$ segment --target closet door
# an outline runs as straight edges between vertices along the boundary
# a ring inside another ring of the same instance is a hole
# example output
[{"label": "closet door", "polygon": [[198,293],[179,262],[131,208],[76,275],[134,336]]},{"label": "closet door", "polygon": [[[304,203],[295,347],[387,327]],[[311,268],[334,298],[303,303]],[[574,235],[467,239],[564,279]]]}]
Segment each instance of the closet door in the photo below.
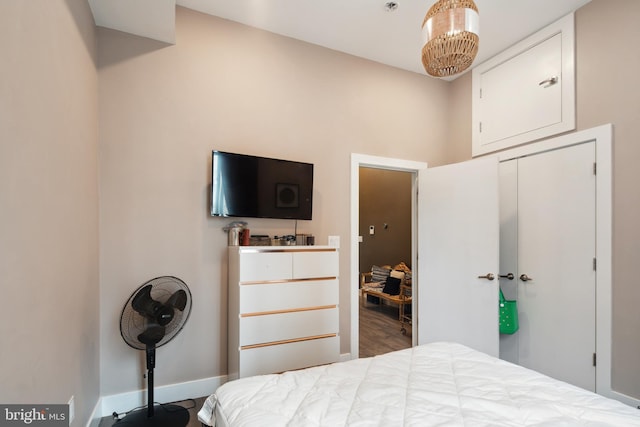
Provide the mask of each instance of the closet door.
[{"label": "closet door", "polygon": [[518,298],[520,319],[519,344],[519,364],[595,392],[595,368],[592,363],[595,350],[595,292],[596,278],[594,268],[595,246],[595,209],[596,181],[594,172],[595,142],[590,142],[518,159]]}]

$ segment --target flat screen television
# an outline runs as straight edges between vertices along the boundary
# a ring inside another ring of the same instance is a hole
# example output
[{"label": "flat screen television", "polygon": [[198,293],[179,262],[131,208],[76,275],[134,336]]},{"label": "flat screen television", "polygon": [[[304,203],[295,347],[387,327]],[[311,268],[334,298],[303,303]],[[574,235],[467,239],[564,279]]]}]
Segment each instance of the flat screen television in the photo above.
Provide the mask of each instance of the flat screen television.
[{"label": "flat screen television", "polygon": [[313,164],[240,154],[213,150],[212,155],[211,216],[227,217],[274,218],[312,220]]}]

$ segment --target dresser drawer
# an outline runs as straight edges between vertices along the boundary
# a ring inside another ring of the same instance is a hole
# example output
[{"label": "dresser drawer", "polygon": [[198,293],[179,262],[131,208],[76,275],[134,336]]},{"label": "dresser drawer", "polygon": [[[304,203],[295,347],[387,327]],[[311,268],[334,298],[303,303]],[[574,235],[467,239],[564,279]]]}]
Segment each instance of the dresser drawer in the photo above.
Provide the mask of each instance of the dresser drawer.
[{"label": "dresser drawer", "polygon": [[240,285],[240,314],[254,313],[331,305],[338,305],[338,290],[337,279],[331,280],[314,280],[280,283],[268,283],[245,285]]},{"label": "dresser drawer", "polygon": [[279,252],[257,252],[244,252],[240,254],[240,260],[242,267],[239,273],[239,278],[240,282],[250,282],[279,280],[287,280],[292,278],[293,264],[293,258],[291,253]]},{"label": "dresser drawer", "polygon": [[334,250],[318,250],[316,251],[310,250],[308,251],[293,252],[293,270],[292,274],[294,279],[307,278],[316,278],[339,277],[338,251]]},{"label": "dresser drawer", "polygon": [[339,336],[301,341],[255,348],[240,351],[240,358],[239,377],[276,373],[280,372],[336,362],[339,356]]},{"label": "dresser drawer", "polygon": [[244,317],[240,317],[240,347],[261,344],[318,336],[335,333],[339,331],[337,307],[311,310],[288,312],[284,313]]}]

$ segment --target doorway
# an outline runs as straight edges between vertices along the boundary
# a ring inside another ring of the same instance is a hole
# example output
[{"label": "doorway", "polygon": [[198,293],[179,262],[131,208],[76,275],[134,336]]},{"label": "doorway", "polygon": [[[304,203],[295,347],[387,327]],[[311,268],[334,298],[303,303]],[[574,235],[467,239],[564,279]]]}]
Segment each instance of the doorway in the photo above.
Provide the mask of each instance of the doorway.
[{"label": "doorway", "polygon": [[[351,303],[350,307],[351,317],[351,333],[350,346],[352,359],[359,358],[359,343],[360,339],[359,316],[360,293],[359,288],[360,257],[359,228],[359,203],[360,181],[360,168],[364,167],[412,173],[411,200],[411,253],[410,265],[417,265],[417,177],[418,171],[423,170],[427,167],[427,163],[406,160],[358,154],[353,153],[351,157],[351,248],[350,256],[351,262]],[[414,294],[412,312],[414,319],[419,310],[416,303],[417,283],[413,282]],[[413,321],[411,326],[412,346],[417,344],[417,322]]]},{"label": "doorway", "polygon": [[[359,217],[359,266],[361,290],[369,290],[374,293],[382,291],[410,296],[411,274],[411,242],[412,238],[411,219],[412,183],[416,174],[409,172],[360,166]],[[360,298],[359,313],[359,357],[369,357],[407,348],[412,346],[410,304],[398,303],[371,295],[362,294]],[[389,271],[388,267],[404,274],[401,283],[405,285],[393,290],[385,287],[383,283],[378,281],[378,275]],[[374,269],[376,278],[372,278]]]}]

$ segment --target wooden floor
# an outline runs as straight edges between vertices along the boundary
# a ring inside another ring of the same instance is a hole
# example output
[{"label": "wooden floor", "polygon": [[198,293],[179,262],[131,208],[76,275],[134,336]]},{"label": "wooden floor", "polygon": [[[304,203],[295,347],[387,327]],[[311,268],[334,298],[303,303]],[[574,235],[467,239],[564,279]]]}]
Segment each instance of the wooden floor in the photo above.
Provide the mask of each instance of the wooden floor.
[{"label": "wooden floor", "polygon": [[379,305],[369,302],[365,302],[365,298],[360,297],[359,324],[359,357],[369,357],[411,347],[412,343],[411,324],[406,324],[406,335],[402,334],[400,321],[398,320],[399,310],[397,305],[393,305],[383,304]]},{"label": "wooden floor", "polygon": [[[192,400],[187,400],[173,403],[171,404],[182,406],[188,409],[189,415],[189,419],[188,424],[184,427],[201,427],[203,424],[198,421],[197,413],[201,408],[206,397],[202,397]],[[100,419],[98,423],[93,422],[90,426],[104,427],[121,426],[125,427],[133,424],[131,422],[127,422],[127,418],[124,417],[119,421],[110,416]],[[142,425],[148,425],[150,426],[154,425],[152,419],[147,423],[143,423]],[[135,422],[134,426],[141,425],[136,423]]]}]

